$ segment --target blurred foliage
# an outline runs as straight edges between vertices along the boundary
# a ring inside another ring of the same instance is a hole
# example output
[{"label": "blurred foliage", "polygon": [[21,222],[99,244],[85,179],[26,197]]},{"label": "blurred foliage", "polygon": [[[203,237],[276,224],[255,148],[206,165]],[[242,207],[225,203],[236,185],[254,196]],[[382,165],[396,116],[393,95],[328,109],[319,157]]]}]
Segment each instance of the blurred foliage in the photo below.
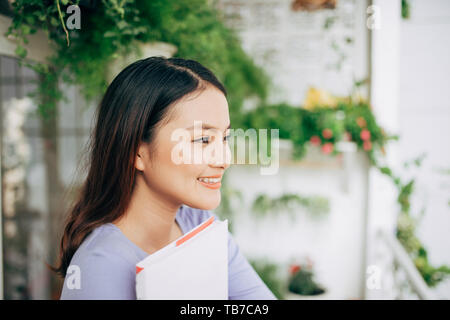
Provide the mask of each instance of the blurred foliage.
[{"label": "blurred foliage", "polygon": [[[17,0],[12,3],[13,19],[7,35],[18,40],[16,52],[28,66],[37,71],[44,79],[42,87],[37,91],[48,96],[38,105],[41,116],[48,116],[49,110],[55,107],[63,95],[57,85],[48,85],[48,82],[58,83],[59,78],[70,83],[80,85],[87,101],[101,96],[107,88],[107,73],[109,64],[117,57],[137,50],[136,41],[143,43],[157,41],[167,42],[177,46],[178,50],[175,56],[196,60],[212,70],[224,84],[229,93],[228,99],[231,112],[233,126],[239,126],[239,111],[245,98],[254,96],[264,101],[267,95],[269,78],[242,49],[240,42],[234,32],[225,27],[217,10],[206,0],[103,0],[99,1],[75,0]],[[30,63],[25,60],[27,53],[25,46],[28,42],[28,36],[39,29],[43,30],[47,35],[51,44],[55,49],[55,54],[49,58],[48,64]],[[67,30],[65,23],[70,15],[65,12],[68,5],[79,5],[81,14],[81,29]],[[44,90],[45,86],[52,90]]]},{"label": "blurred foliage", "polygon": [[275,198],[272,198],[265,194],[259,194],[253,202],[252,212],[262,217],[267,216],[268,212],[274,213],[278,213],[282,211],[288,212],[293,220],[296,216],[295,212],[301,207],[303,208],[314,217],[322,216],[330,212],[329,200],[327,198],[316,196],[307,197],[296,194],[291,194],[287,193]]},{"label": "blurred foliage", "polygon": [[427,251],[416,235],[416,230],[417,222],[407,213],[401,213],[398,218],[396,234],[397,237],[412,259],[416,267],[424,279],[428,286],[433,287],[450,276],[450,267],[443,265],[436,267],[432,266],[429,261]]},{"label": "blurred foliage", "polygon": [[[305,155],[307,143],[320,146],[325,154],[337,155],[336,143],[343,141],[354,141],[360,150],[365,150],[373,163],[377,150],[384,154],[384,147],[389,140],[396,140],[397,136],[389,136],[378,124],[370,106],[365,100],[353,97],[331,98],[324,91],[318,94],[319,90],[311,88],[307,96],[303,107],[292,106],[285,103],[273,105],[263,105],[244,114],[243,127],[247,129],[279,128],[279,138],[292,140],[293,146],[293,158],[299,160]],[[323,95],[327,95],[324,99]]]},{"label": "blurred foliage", "polygon": [[[396,236],[409,255],[428,286],[433,287],[450,276],[450,268],[444,264],[436,268],[429,263],[427,251],[416,234],[417,218],[413,217],[411,211],[411,196],[414,194],[415,178],[411,178],[404,181],[399,177],[394,174],[390,168],[377,165],[381,173],[391,178],[398,191],[397,201],[400,207],[400,212],[397,219]],[[405,169],[413,166],[420,167],[425,157],[424,154],[404,164]],[[421,215],[424,215],[424,210],[422,210]]]},{"label": "blurred foliage", "polygon": [[410,11],[411,9],[409,0],[401,0],[401,15],[403,19],[409,19],[410,17]]},{"label": "blurred foliage", "polygon": [[285,284],[284,286],[285,281],[279,277],[279,268],[277,264],[270,262],[264,258],[257,259],[247,259],[256,272],[267,286],[277,298],[277,299],[282,300],[284,299],[284,293],[283,295]]}]

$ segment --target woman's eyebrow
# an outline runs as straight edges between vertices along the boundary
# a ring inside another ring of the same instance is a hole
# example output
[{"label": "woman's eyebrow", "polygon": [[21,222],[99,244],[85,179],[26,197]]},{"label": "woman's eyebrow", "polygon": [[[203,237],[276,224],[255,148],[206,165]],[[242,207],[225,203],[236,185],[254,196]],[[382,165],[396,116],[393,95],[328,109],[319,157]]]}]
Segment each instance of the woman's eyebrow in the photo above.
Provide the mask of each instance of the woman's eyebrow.
[{"label": "woman's eyebrow", "polygon": [[[209,129],[214,129],[219,130],[219,129],[215,127],[205,123],[202,123],[202,129],[208,130]],[[194,128],[195,126],[191,126],[187,128],[184,129],[189,130],[195,129]],[[225,130],[229,129],[231,128],[231,124],[229,124],[227,128]]]}]

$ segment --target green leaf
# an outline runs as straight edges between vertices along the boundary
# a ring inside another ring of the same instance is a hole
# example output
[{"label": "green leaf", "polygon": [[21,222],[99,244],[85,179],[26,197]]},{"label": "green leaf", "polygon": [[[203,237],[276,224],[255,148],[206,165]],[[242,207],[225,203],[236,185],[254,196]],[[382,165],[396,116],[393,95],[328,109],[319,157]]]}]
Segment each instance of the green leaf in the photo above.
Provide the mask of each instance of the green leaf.
[{"label": "green leaf", "polygon": [[382,167],[381,169],[380,167],[380,172],[383,174],[390,176],[392,175],[392,172],[390,168],[386,167]]},{"label": "green leaf", "polygon": [[120,29],[125,29],[128,25],[129,24],[125,21],[122,20],[117,23],[117,27]]},{"label": "green leaf", "polygon": [[125,12],[124,8],[117,8],[118,13],[120,14],[122,18],[123,18],[123,17],[125,13]]},{"label": "green leaf", "polygon": [[20,46],[17,46],[15,50],[15,54],[21,58],[23,59],[24,58],[27,56],[27,51],[24,47]]},{"label": "green leaf", "polygon": [[21,30],[22,28],[22,32],[25,36],[26,35],[30,34],[31,30],[30,26],[26,25],[22,25]]},{"label": "green leaf", "polygon": [[[35,15],[26,15],[25,18],[26,23],[28,23],[30,25],[34,25],[35,23]],[[22,29],[25,26],[27,25],[22,25]]]},{"label": "green leaf", "polygon": [[102,36],[107,37],[113,37],[117,35],[115,32],[111,31],[108,31]]},{"label": "green leaf", "polygon": [[56,27],[57,26],[59,25],[59,20],[52,16],[51,18],[50,16],[50,23],[51,25]]}]

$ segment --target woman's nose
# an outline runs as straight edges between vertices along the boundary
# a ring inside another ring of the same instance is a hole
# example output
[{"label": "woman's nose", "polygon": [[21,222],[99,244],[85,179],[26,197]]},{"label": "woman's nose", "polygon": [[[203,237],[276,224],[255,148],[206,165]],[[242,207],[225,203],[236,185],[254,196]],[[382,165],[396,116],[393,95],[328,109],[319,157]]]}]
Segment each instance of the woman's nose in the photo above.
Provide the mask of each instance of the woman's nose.
[{"label": "woman's nose", "polygon": [[222,141],[224,142],[216,141],[217,144],[215,144],[214,149],[214,154],[211,158],[211,160],[208,164],[214,167],[221,167],[225,169],[226,169],[230,166],[232,157],[231,154],[231,149],[228,143],[229,142]]}]

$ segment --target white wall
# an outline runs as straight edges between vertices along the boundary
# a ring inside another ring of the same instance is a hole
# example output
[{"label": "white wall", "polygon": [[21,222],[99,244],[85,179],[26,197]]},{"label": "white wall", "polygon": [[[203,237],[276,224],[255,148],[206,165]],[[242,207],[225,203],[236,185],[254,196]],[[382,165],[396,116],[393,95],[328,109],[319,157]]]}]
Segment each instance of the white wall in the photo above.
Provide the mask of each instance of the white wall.
[{"label": "white wall", "polygon": [[[411,2],[411,19],[402,21],[400,31],[400,53],[401,57],[399,61],[400,76],[399,97],[399,124],[400,128],[399,155],[402,162],[416,157],[426,151],[427,156],[421,168],[416,173],[418,178],[416,192],[413,198],[413,212],[418,213],[425,205],[426,211],[418,227],[418,235],[428,252],[430,262],[435,266],[442,264],[450,265],[450,194],[450,175],[445,176],[439,173],[438,169],[443,168],[450,169],[450,13],[450,0],[416,0]],[[446,296],[450,298],[450,283],[445,291]]]},{"label": "white wall", "polygon": [[[233,220],[234,236],[241,249],[248,258],[258,258],[265,257],[270,261],[279,265],[283,276],[288,275],[288,263],[293,259],[300,259],[307,256],[313,261],[316,280],[328,289],[328,299],[358,299],[363,297],[362,286],[365,274],[362,263],[365,251],[364,244],[364,228],[366,209],[368,163],[364,153],[349,152],[341,158],[334,158],[323,163],[306,159],[301,164],[281,166],[277,174],[260,176],[258,166],[242,165],[232,165],[226,173],[229,185],[243,193],[245,205],[235,212]],[[251,212],[251,203],[260,192],[275,198],[286,193],[292,193],[302,196],[320,196],[330,199],[330,211],[327,215],[320,217],[315,216],[300,207],[295,213],[296,220],[290,220],[288,212],[269,212],[267,217],[255,218]]]},{"label": "white wall", "polygon": [[[360,81],[367,76],[367,30],[365,26],[365,18],[366,0],[341,0],[337,2],[337,7],[332,10],[321,10],[313,12],[297,11],[291,10],[291,0],[219,0],[218,6],[224,16],[226,24],[237,31],[245,51],[253,58],[255,62],[266,70],[272,81],[273,87],[269,95],[270,103],[286,102],[295,105],[301,105],[310,86],[327,90],[337,95],[348,95],[355,79]],[[342,63],[340,69],[336,67],[340,54],[345,54],[346,58]],[[335,21],[329,29],[323,28],[328,18]],[[340,48],[336,51],[332,48],[333,41]],[[346,43],[345,38],[352,38],[352,43]]]},{"label": "white wall", "polygon": [[[377,28],[372,28],[371,39],[371,103],[378,122],[389,134],[398,134],[398,86],[399,70],[398,66],[399,58],[399,36],[401,17],[401,1],[383,0],[373,0],[373,7],[377,21]],[[372,168],[370,174],[368,226],[367,234],[367,266],[381,270],[384,266],[377,253],[379,244],[376,234],[380,228],[389,233],[394,234],[398,209],[396,201],[397,191],[390,179],[384,176],[376,169]],[[397,152],[398,146],[392,142],[386,149],[386,164],[394,168],[398,165]],[[384,298],[386,288],[372,289],[365,287],[366,291],[365,295],[366,299],[377,299]]]},{"label": "white wall", "polygon": [[[450,93],[449,89],[450,73],[450,2],[445,0],[436,0],[430,1],[420,0],[410,1],[411,16],[409,20],[402,19],[400,13],[400,1],[374,0],[373,4],[380,8],[381,20],[381,28],[372,32],[372,102],[378,122],[390,132],[398,134],[401,140],[392,143],[387,150],[388,156],[387,161],[404,180],[414,177],[418,178],[415,192],[412,198],[412,214],[416,217],[423,207],[427,209],[418,227],[417,235],[428,250],[430,262],[435,266],[442,264],[450,264],[450,240],[448,233],[450,226],[450,210],[448,203],[450,196],[450,179],[436,172],[438,168],[450,168],[450,152],[448,140],[450,136]],[[376,257],[374,231],[379,228],[393,230],[398,212],[398,206],[395,202],[396,191],[387,179],[374,171],[371,174],[369,225],[368,264],[379,265],[384,263]],[[405,170],[403,163],[419,156],[425,152],[428,154],[420,170]],[[377,290],[366,290],[367,298],[383,298]],[[438,293],[448,298],[450,294],[449,285],[444,284]]]}]

